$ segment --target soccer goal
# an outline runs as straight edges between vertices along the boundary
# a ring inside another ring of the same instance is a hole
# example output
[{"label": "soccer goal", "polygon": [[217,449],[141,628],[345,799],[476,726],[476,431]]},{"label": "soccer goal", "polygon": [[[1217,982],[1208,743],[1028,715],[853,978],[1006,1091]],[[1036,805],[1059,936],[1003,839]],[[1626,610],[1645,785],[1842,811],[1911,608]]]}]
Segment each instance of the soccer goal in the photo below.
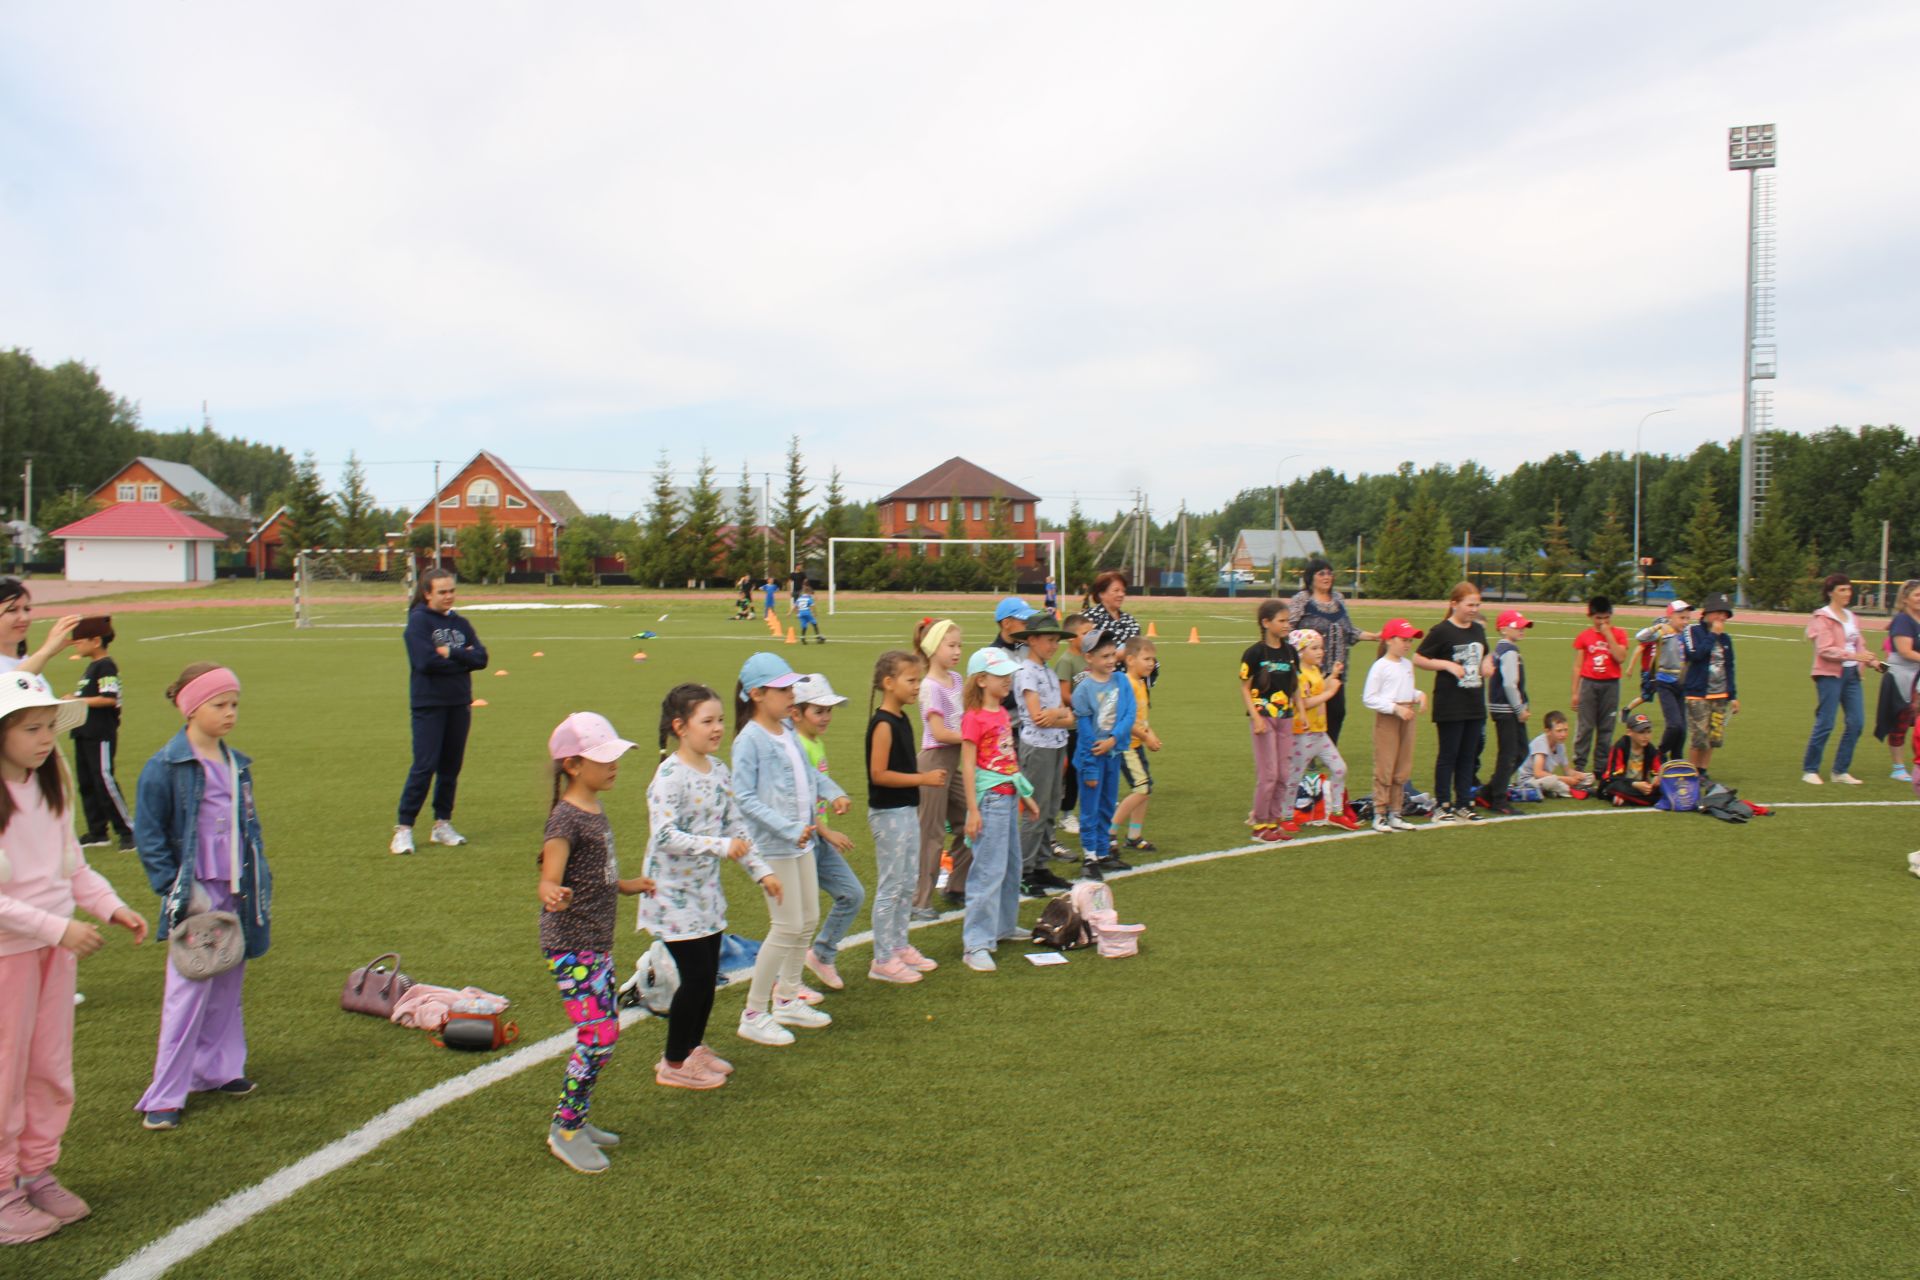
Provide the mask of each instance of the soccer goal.
[{"label": "soccer goal", "polygon": [[[406,600],[412,595],[416,579],[414,557],[408,548],[310,549],[297,553],[294,577],[294,620],[297,628],[326,626],[402,625]],[[382,616],[375,622],[373,605]]]},{"label": "soccer goal", "polygon": [[941,547],[1006,545],[1045,547],[1049,577],[1058,581],[1058,562],[1060,543],[1051,539],[997,539],[919,538],[897,536],[893,537],[834,537],[828,539],[827,613],[834,614],[837,589],[836,554],[838,543],[871,543],[901,545],[931,545]]}]

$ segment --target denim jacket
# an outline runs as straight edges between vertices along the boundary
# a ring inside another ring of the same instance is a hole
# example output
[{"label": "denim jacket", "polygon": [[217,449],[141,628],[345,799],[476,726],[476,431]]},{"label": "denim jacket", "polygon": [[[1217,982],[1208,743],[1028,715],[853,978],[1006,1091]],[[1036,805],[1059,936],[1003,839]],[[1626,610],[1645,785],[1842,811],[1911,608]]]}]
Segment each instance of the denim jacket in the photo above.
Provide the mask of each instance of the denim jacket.
[{"label": "denim jacket", "polygon": [[[183,728],[144,765],[138,781],[135,832],[139,855],[153,890],[163,896],[157,936],[163,940],[187,913],[198,850],[198,815],[205,784],[205,772]],[[230,747],[225,747],[236,775],[243,837],[239,890],[246,959],[264,956],[270,945],[271,874],[266,862],[250,772],[251,758]]]},{"label": "denim jacket", "polygon": [[[824,773],[811,766],[797,737],[792,741],[801,758],[808,791],[803,808],[796,794],[786,749],[756,722],[750,722],[735,737],[731,768],[735,797],[749,828],[756,851],[765,859],[776,860],[797,857],[806,851],[796,844],[807,823],[797,815],[816,813],[818,805],[846,795],[843,789]],[[782,721],[785,733],[797,734],[790,721]]]}]

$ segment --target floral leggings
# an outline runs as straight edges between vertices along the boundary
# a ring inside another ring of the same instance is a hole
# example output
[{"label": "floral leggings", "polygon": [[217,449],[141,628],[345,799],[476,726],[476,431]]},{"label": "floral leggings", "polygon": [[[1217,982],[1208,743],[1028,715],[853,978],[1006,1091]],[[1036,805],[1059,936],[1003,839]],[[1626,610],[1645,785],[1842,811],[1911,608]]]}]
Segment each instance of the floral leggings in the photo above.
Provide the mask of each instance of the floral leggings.
[{"label": "floral leggings", "polygon": [[568,1061],[564,1086],[552,1120],[563,1130],[575,1130],[585,1125],[597,1076],[612,1053],[620,1033],[611,950],[546,950],[542,952],[554,977],[565,1008],[576,1029],[576,1045]]}]

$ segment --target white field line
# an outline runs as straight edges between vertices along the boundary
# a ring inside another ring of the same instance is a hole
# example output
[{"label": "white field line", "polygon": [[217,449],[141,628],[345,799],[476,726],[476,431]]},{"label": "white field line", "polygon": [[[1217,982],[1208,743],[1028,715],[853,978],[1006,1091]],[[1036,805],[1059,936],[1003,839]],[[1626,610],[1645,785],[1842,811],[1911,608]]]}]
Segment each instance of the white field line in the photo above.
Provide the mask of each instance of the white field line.
[{"label": "white field line", "polygon": [[[104,1280],[153,1280],[325,1176],[357,1160],[439,1110],[528,1069],[569,1054],[576,1040],[570,1029],[535,1042],[403,1100],[346,1135],[223,1200],[131,1254],[104,1276]],[[1408,832],[1388,834],[1368,830],[1298,838],[1282,843],[1255,842],[1247,845],[1175,857],[1111,874],[1106,879],[1117,880],[1266,851],[1361,839],[1397,840],[1403,835],[1463,830],[1464,824],[1423,824]],[[1657,809],[1575,809],[1486,820],[1486,827],[1515,822],[1657,813]],[[1773,808],[1920,807],[1920,801],[1835,801],[1827,802],[1782,802]],[[909,927],[923,929],[962,920],[964,913],[957,910]],[[627,1010],[619,1016],[623,1029],[650,1016],[641,1010]],[[870,931],[846,937],[842,951],[872,942]],[[750,970],[730,972],[729,991],[743,987]]]},{"label": "white field line", "polygon": [[190,631],[165,635],[139,637],[140,642],[149,642],[221,634],[272,626],[281,627],[291,626],[291,619],[260,622],[229,627]]}]

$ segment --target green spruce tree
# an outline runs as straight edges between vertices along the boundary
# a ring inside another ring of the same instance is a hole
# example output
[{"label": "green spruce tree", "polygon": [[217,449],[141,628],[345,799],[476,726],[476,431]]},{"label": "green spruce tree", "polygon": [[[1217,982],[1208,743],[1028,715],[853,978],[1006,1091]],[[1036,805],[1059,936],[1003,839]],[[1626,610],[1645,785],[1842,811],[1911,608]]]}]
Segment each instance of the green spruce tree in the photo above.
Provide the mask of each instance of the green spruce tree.
[{"label": "green spruce tree", "polygon": [[786,458],[785,480],[778,520],[778,532],[783,544],[778,553],[789,573],[804,566],[808,559],[809,524],[813,508],[807,503],[810,487],[800,447],[800,437],[796,433],[790,437]]},{"label": "green spruce tree", "polygon": [[1638,571],[1632,563],[1632,546],[1629,535],[1621,519],[1617,500],[1610,496],[1600,524],[1588,545],[1587,558],[1593,570],[1587,591],[1588,595],[1604,595],[1617,602],[1624,602],[1634,597]]},{"label": "green spruce tree", "polygon": [[675,536],[683,517],[683,510],[673,480],[669,456],[663,448],[658,454],[644,526],[636,548],[629,552],[629,571],[638,582],[657,587],[666,586],[678,573],[675,551]]},{"label": "green spruce tree", "polygon": [[[1017,546],[1010,545],[991,545],[985,548],[980,559],[988,588],[997,592],[1013,592],[1017,584]],[[987,536],[995,539],[1012,538],[1009,501],[997,494],[991,499],[990,508],[991,518]]]},{"label": "green spruce tree", "polygon": [[718,531],[723,517],[721,493],[715,482],[716,473],[710,454],[703,450],[693,487],[689,495],[687,514],[679,535],[674,541],[678,559],[675,580],[694,588],[704,586],[720,569]]},{"label": "green spruce tree", "polygon": [[1674,587],[1677,594],[1697,606],[1706,595],[1731,590],[1737,566],[1732,542],[1722,510],[1716,498],[1712,476],[1703,476],[1696,491],[1692,516],[1685,531],[1685,552],[1674,565]]},{"label": "green spruce tree", "polygon": [[1364,586],[1367,594],[1376,599],[1404,599],[1413,597],[1413,557],[1409,536],[1408,517],[1396,498],[1389,497],[1383,522],[1373,539],[1374,550],[1372,563],[1365,576]]},{"label": "green spruce tree", "polygon": [[752,578],[757,571],[762,554],[761,538],[758,529],[758,504],[746,463],[744,459],[728,521],[734,528],[727,552],[725,574],[730,584],[744,575]]},{"label": "green spruce tree", "polygon": [[287,492],[280,557],[284,568],[292,568],[301,550],[332,547],[336,515],[333,501],[325,490],[314,454],[310,451],[305,454],[296,468],[293,481]]},{"label": "green spruce tree", "polygon": [[1416,487],[1414,500],[1406,519],[1409,562],[1409,597],[1426,601],[1444,599],[1459,579],[1460,567],[1450,551],[1450,536],[1445,514],[1436,498],[1431,481],[1424,480]]},{"label": "green spruce tree", "polygon": [[1770,505],[1754,530],[1750,550],[1750,571],[1744,584],[1750,605],[1760,609],[1781,610],[1791,607],[1795,597],[1795,590],[1802,578],[1805,551],[1791,521],[1778,505]]},{"label": "green spruce tree", "polygon": [[1537,576],[1533,579],[1527,595],[1530,600],[1549,602],[1564,601],[1579,584],[1579,563],[1572,549],[1560,503],[1557,498],[1552,506],[1550,519],[1541,527],[1541,539],[1544,556],[1537,565]]}]

